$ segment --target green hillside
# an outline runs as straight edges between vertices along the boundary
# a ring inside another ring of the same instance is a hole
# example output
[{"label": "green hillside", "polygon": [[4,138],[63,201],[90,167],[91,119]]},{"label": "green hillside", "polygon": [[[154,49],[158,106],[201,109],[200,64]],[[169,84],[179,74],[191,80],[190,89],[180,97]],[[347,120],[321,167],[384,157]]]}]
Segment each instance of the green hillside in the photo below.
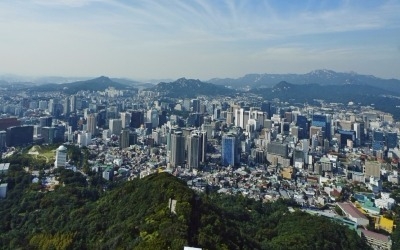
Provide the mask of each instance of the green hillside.
[{"label": "green hillside", "polygon": [[[85,179],[81,174],[66,170],[59,170],[55,173],[63,184],[52,192],[38,192],[40,188],[39,184],[31,184],[31,177],[17,165],[12,165],[6,180],[10,184],[7,199],[0,201],[0,249],[181,249],[185,246],[194,246],[208,249],[368,249],[354,231],[323,218],[313,216],[300,212],[289,213],[286,202],[280,201],[267,204],[241,197],[214,194],[200,195],[188,188],[184,182],[166,173],[153,175],[114,186],[110,191],[104,191],[93,184],[88,186]],[[169,199],[177,200],[175,211],[170,210]]]}]

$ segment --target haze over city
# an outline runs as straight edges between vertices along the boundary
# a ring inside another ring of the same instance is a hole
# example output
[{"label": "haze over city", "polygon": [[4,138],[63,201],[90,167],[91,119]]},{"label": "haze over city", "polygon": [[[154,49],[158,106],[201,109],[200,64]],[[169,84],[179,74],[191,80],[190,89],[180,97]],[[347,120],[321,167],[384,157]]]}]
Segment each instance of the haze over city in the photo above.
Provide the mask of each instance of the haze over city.
[{"label": "haze over city", "polygon": [[37,76],[94,76],[105,75],[138,79],[168,78],[173,79],[184,76],[190,78],[209,79],[215,77],[239,77],[248,73],[305,73],[315,69],[324,68],[345,72],[354,71],[363,74],[371,74],[385,78],[400,78],[399,66],[400,44],[400,1],[292,1],[288,2],[276,1],[134,1],[94,0],[24,0],[24,1],[0,1],[1,58],[0,63],[0,74],[11,74]]}]

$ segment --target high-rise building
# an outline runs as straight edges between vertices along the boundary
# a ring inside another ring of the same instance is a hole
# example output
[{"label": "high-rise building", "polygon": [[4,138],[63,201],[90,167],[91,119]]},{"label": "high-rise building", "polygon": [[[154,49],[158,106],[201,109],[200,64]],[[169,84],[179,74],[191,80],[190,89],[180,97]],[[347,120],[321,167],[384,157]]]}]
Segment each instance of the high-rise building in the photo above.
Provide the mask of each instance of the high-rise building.
[{"label": "high-rise building", "polygon": [[390,131],[386,133],[386,144],[387,148],[393,148],[397,147],[398,141],[397,137],[397,133],[395,132]]},{"label": "high-rise building", "polygon": [[227,134],[222,137],[222,150],[221,155],[222,161],[222,165],[226,166],[229,165],[233,166],[237,164],[238,163],[237,158],[237,154],[240,157],[239,153],[237,151],[236,136],[232,134]]},{"label": "high-rise building", "polygon": [[234,116],[232,112],[227,112],[226,115],[226,122],[229,127],[231,124],[233,124],[234,120]]},{"label": "high-rise building", "polygon": [[308,125],[308,121],[306,116],[301,115],[297,115],[296,122],[296,126],[300,127],[299,128],[299,133],[298,131],[299,137],[299,139],[303,139],[308,138],[308,130],[309,132]]},{"label": "high-rise building", "polygon": [[14,146],[18,146],[26,144],[29,144],[33,142],[33,126],[18,126],[14,127],[7,128],[6,143],[8,147]]},{"label": "high-rise building", "polygon": [[71,95],[73,96],[70,96],[70,102],[69,100],[70,108],[70,112],[75,112],[76,110],[77,101],[77,97],[75,95]]},{"label": "high-rise building", "polygon": [[54,141],[55,135],[54,137],[55,128],[53,127],[48,127],[46,126],[41,128],[41,136],[43,139],[45,144],[46,143],[50,144],[54,143]]},{"label": "high-rise building", "polygon": [[130,143],[129,137],[130,139],[130,133],[129,129],[123,129],[120,135],[119,140],[119,145],[121,149],[126,148],[130,146],[129,141]]},{"label": "high-rise building", "polygon": [[57,148],[56,153],[55,167],[65,167],[67,162],[67,148],[64,146],[62,145]]},{"label": "high-rise building", "polygon": [[89,114],[87,118],[87,132],[92,133],[90,134],[95,135],[97,131],[96,128],[97,121],[96,116],[96,114]]},{"label": "high-rise building", "polygon": [[52,125],[52,117],[50,116],[44,116],[46,117],[41,117],[39,118],[40,126],[41,127],[51,127]]},{"label": "high-rise building", "polygon": [[200,144],[200,138],[197,134],[193,134],[188,137],[188,152],[187,163],[189,168],[193,168],[197,169],[199,167],[200,157],[200,151],[201,153]]},{"label": "high-rise building", "polygon": [[199,131],[200,145],[200,161],[202,162],[206,162],[207,144],[208,139],[207,132],[205,131],[201,131],[200,133]]},{"label": "high-rise building", "polygon": [[45,110],[48,108],[48,104],[46,100],[40,100],[39,103],[38,107],[40,108],[38,109]]},{"label": "high-rise building", "polygon": [[6,131],[0,131],[0,152],[5,149],[6,145],[6,133],[7,135]]},{"label": "high-rise building", "polygon": [[144,122],[143,113],[140,111],[132,111],[131,114],[131,121],[130,126],[133,128],[140,128],[140,126],[144,124]]},{"label": "high-rise building", "polygon": [[264,112],[266,112],[268,120],[269,119],[270,119],[272,114],[271,111],[271,103],[267,102],[263,102],[261,105],[261,110]]},{"label": "high-rise building", "polygon": [[340,134],[340,148],[344,148],[347,144],[347,140],[352,140],[350,141],[355,142],[356,140],[356,132],[352,130],[345,130],[339,129],[338,128],[337,133]]},{"label": "high-rise building", "polygon": [[109,122],[109,128],[111,132],[111,134],[117,135],[121,135],[120,134],[122,130],[122,120],[120,119],[110,119]]},{"label": "high-rise building", "polygon": [[137,144],[137,137],[138,137],[136,133],[133,132],[129,134],[129,145],[133,145]]},{"label": "high-rise building", "polygon": [[365,134],[364,123],[363,121],[361,122],[357,122],[353,124],[353,129],[356,133],[356,139],[357,145],[364,145],[365,141]]},{"label": "high-rise building", "polygon": [[65,118],[66,117],[69,115],[70,111],[70,100],[68,97],[66,98],[62,101],[63,108],[63,112]]},{"label": "high-rise building", "polygon": [[122,121],[122,126],[123,130],[125,128],[129,128],[131,121],[131,114],[128,112],[122,112],[121,114],[120,112],[120,116]]},{"label": "high-rise building", "polygon": [[190,102],[192,102],[192,112],[196,113],[200,113],[200,107],[201,103],[199,99],[194,99]]},{"label": "high-rise building", "polygon": [[172,167],[176,167],[176,166],[184,164],[185,156],[185,138],[182,133],[183,132],[177,131],[173,134],[171,134],[171,145],[170,162]]},{"label": "high-rise building", "polygon": [[152,126],[152,128],[154,128],[158,127],[159,123],[159,118],[158,111],[156,109],[152,109],[147,111],[147,122],[151,122]]},{"label": "high-rise building", "polygon": [[311,125],[317,127],[321,127],[323,132],[323,136],[329,140],[331,139],[331,120],[329,116],[327,115],[323,115],[315,114],[312,116],[312,120]]}]

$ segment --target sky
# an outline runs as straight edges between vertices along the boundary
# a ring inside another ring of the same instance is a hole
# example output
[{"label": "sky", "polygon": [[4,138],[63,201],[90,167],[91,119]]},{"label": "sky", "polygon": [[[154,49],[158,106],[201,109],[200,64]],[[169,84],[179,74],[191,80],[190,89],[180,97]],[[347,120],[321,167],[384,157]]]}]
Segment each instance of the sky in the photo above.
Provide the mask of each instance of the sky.
[{"label": "sky", "polygon": [[236,78],[249,73],[305,73],[318,69],[329,69],[341,72],[354,72],[386,78],[400,78],[400,0],[347,0],[343,1],[329,0],[284,0],[143,0],[15,0],[0,2],[0,74],[12,74],[28,76],[97,76],[124,77],[138,80],[149,79],[176,79],[182,77],[206,80],[216,77],[223,78],[227,77]]}]

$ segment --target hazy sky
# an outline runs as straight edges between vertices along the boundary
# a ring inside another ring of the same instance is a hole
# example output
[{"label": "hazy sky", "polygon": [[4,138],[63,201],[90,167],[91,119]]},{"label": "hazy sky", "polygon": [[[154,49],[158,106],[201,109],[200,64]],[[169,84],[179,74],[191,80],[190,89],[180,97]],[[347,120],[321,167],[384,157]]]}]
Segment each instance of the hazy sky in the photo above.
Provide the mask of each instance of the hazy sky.
[{"label": "hazy sky", "polygon": [[238,77],[248,73],[305,73],[315,69],[330,69],[338,71],[355,71],[362,74],[372,74],[386,78],[400,78],[400,1],[362,0],[335,1],[331,0],[299,1],[225,0],[132,0],[128,1],[108,0],[13,0],[0,2],[0,75],[5,73],[36,76],[96,76],[103,75],[137,79],[174,78],[185,77],[205,80],[215,77]]}]

